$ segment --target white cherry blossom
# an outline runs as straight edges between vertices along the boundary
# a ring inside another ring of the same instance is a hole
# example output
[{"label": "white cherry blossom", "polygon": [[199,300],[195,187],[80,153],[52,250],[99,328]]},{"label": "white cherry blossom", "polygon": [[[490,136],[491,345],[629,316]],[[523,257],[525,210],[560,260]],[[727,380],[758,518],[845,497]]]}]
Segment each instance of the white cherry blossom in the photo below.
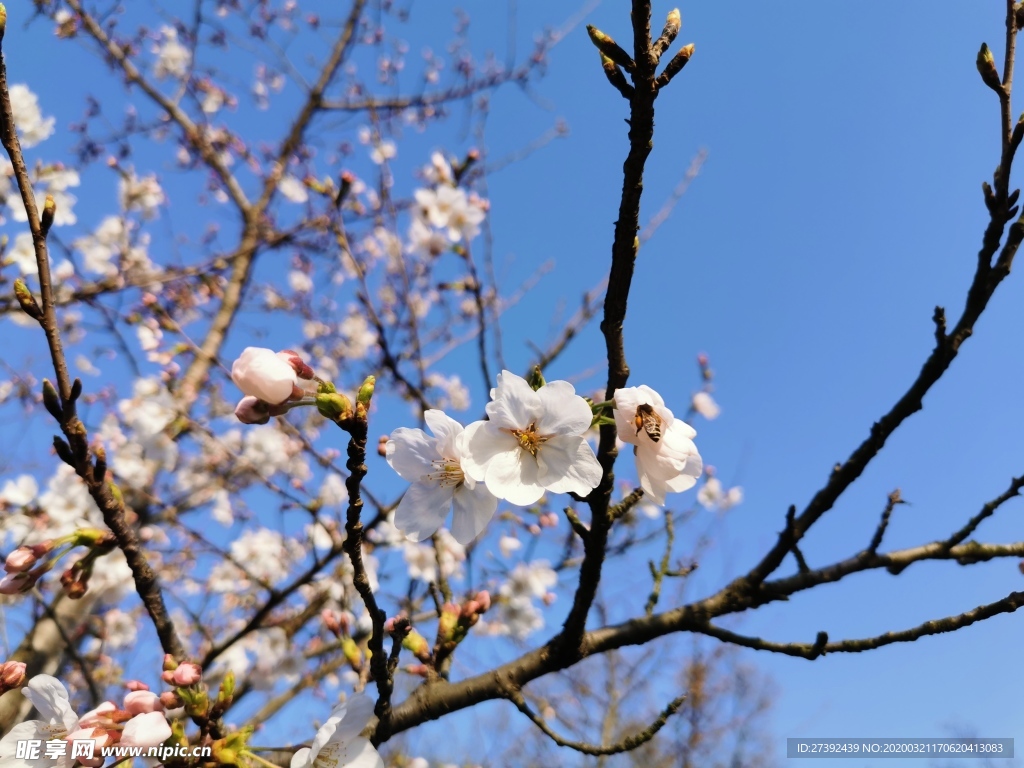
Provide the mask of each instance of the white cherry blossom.
[{"label": "white cherry blossom", "polygon": [[590,407],[567,381],[553,381],[534,391],[524,379],[506,370],[499,375],[497,388],[491,391],[492,400],[485,409],[490,420],[473,423],[466,428],[463,446],[463,467],[467,475],[478,481],[483,481],[495,496],[521,506],[533,504],[547,491],[555,493],[574,493],[584,496],[599,484],[603,472],[584,436],[591,426],[592,414]]},{"label": "white cherry blossom", "polygon": [[310,748],[302,748],[295,752],[290,763],[291,768],[359,768],[384,768],[384,762],[368,740],[359,735],[373,715],[374,703],[368,696],[359,693],[337,707],[317,732]]},{"label": "white cherry blossom", "polygon": [[51,136],[54,132],[55,118],[51,116],[43,119],[38,102],[38,97],[25,84],[12,84],[9,89],[10,99],[14,118],[14,122],[17,127],[22,147],[29,148],[38,144]]},{"label": "white cherry blossom", "polygon": [[412,483],[402,498],[395,515],[395,525],[414,541],[422,541],[440,528],[450,509],[454,507],[452,533],[459,544],[467,544],[479,535],[496,511],[497,500],[483,483],[467,476],[463,468],[463,426],[439,410],[428,410],[423,416],[434,437],[419,429],[401,428],[394,431],[386,446],[386,456],[389,463],[402,478]]},{"label": "white cherry blossom", "polygon": [[178,40],[178,33],[176,29],[170,26],[164,26],[159,30],[163,41],[153,46],[153,52],[157,54],[157,59],[154,69],[154,75],[159,79],[171,78],[180,79],[186,76],[191,60],[191,54],[188,48]]},{"label": "white cherry blossom", "polygon": [[[645,493],[655,504],[664,504],[666,492],[679,493],[692,488],[701,474],[703,467],[702,460],[692,439],[696,436],[696,431],[683,421],[675,418],[659,394],[646,385],[616,390],[614,415],[619,439],[634,446],[638,478]],[[647,428],[648,421],[642,419],[645,409],[648,419],[658,427]]]},{"label": "white cherry blossom", "polygon": [[49,675],[39,674],[32,678],[22,692],[36,710],[40,719],[26,721],[13,726],[0,741],[0,764],[6,768],[71,768],[70,749],[65,756],[52,760],[44,757],[42,752],[37,760],[16,757],[18,742],[35,739],[43,741],[66,738],[69,733],[77,730],[79,720],[71,707],[67,690],[57,679]]},{"label": "white cherry blossom", "polygon": [[694,394],[692,398],[692,409],[709,421],[717,418],[720,413],[720,408],[711,395],[707,392],[702,390]]}]

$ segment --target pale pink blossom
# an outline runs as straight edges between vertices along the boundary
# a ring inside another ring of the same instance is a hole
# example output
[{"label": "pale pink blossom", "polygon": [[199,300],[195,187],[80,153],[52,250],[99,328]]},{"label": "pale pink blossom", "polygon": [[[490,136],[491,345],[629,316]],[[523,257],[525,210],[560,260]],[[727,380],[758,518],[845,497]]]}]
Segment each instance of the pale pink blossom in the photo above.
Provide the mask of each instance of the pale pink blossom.
[{"label": "pale pink blossom", "polygon": [[276,353],[269,349],[254,347],[247,347],[232,365],[232,379],[244,394],[255,397],[271,405],[278,405],[288,400],[301,398],[310,387],[313,377],[313,371],[291,349]]},{"label": "pale pink blossom", "polygon": [[162,712],[154,711],[136,715],[124,725],[119,744],[127,746],[151,747],[159,745],[166,741],[173,734]]}]

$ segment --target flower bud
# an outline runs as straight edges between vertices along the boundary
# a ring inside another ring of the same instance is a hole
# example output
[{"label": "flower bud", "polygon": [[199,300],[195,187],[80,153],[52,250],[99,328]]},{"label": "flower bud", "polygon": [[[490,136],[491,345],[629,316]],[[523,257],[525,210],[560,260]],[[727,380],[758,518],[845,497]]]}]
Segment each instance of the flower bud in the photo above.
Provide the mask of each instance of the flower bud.
[{"label": "flower bud", "polygon": [[267,403],[253,396],[247,395],[240,400],[235,409],[234,413],[240,422],[247,424],[265,424],[269,422],[270,416],[270,409]]},{"label": "flower bud", "polygon": [[415,656],[422,661],[429,661],[431,653],[429,643],[424,637],[415,630],[411,630],[407,636],[402,640],[402,647],[410,651]]},{"label": "flower bud", "polygon": [[44,204],[40,219],[40,225],[44,235],[50,228],[54,221],[56,210],[56,205],[55,200],[52,194],[47,194],[44,201]]},{"label": "flower bud", "polygon": [[42,318],[42,312],[29,288],[27,286],[23,279],[17,278],[14,282],[14,292],[21,308],[28,316],[38,321]]},{"label": "flower bud", "polygon": [[27,571],[34,567],[38,560],[32,549],[26,546],[22,546],[10,553],[6,559],[4,569],[10,573],[17,573]]},{"label": "flower bud", "polygon": [[326,418],[336,422],[351,417],[352,410],[351,403],[345,395],[335,392],[330,393],[321,393],[316,395],[315,399],[318,412]]},{"label": "flower bud", "polygon": [[26,678],[26,663],[18,661],[8,661],[0,664],[0,694],[13,689],[21,687],[25,682]]},{"label": "flower bud", "polygon": [[284,350],[277,353],[278,357],[287,362],[293,369],[298,378],[308,381],[314,380],[315,374],[312,368],[306,364],[296,352],[292,350]]},{"label": "flower bud", "polygon": [[21,594],[28,591],[35,585],[37,578],[30,572],[15,572],[6,574],[0,581],[0,594],[9,595]]},{"label": "flower bud", "polygon": [[245,395],[253,396],[271,405],[278,405],[292,399],[298,390],[300,398],[302,390],[298,386],[298,376],[291,360],[295,353],[287,356],[283,353],[279,354],[265,348],[247,347],[233,364],[231,376],[233,381]]},{"label": "flower bud", "polygon": [[979,51],[976,62],[977,67],[984,83],[994,90],[998,91],[1002,91],[1002,86],[992,53],[987,44],[983,43]]},{"label": "flower bud", "polygon": [[173,682],[176,686],[185,687],[198,683],[202,677],[202,670],[198,665],[190,662],[186,662],[179,665],[173,672]]},{"label": "flower bud", "polygon": [[323,624],[330,632],[336,636],[340,636],[342,634],[340,624],[336,615],[331,609],[327,608],[321,612],[321,619]]},{"label": "flower bud", "polygon": [[148,685],[140,681],[136,680],[130,680],[125,683],[125,687],[131,692],[142,691],[148,691],[150,690]]},{"label": "flower bud", "polygon": [[461,609],[457,606],[451,603],[445,603],[442,607],[442,611],[439,619],[438,636],[439,640],[446,640],[452,638],[460,617]]},{"label": "flower bud", "polygon": [[177,668],[178,664],[173,655],[169,654],[165,654],[163,661],[162,667],[163,671],[173,671]]},{"label": "flower bud", "polygon": [[370,402],[374,393],[375,383],[375,376],[371,375],[368,376],[360,387],[357,394],[357,402],[367,406]]},{"label": "flower bud", "polygon": [[488,590],[482,590],[477,593],[474,599],[480,605],[479,612],[482,613],[488,611],[491,606],[491,597]]},{"label": "flower bud", "polygon": [[183,702],[180,696],[176,692],[170,691],[165,691],[160,694],[159,698],[164,707],[169,710],[183,706]]}]

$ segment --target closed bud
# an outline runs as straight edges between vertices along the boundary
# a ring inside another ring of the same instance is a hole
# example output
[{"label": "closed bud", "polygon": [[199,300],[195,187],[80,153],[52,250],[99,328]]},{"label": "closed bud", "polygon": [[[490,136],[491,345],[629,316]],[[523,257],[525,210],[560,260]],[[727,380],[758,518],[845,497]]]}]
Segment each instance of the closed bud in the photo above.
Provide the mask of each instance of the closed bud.
[{"label": "closed bud", "polygon": [[66,442],[60,436],[54,436],[53,440],[53,444],[55,451],[59,458],[71,467],[75,467],[75,460],[72,451]]},{"label": "closed bud", "polygon": [[52,193],[46,195],[40,222],[41,228],[44,234],[48,232],[54,221],[56,210],[56,204]]},{"label": "closed bud", "polygon": [[42,312],[30,290],[22,278],[17,278],[14,282],[14,292],[21,308],[29,317],[38,321],[42,318]]},{"label": "closed bud", "polygon": [[202,677],[202,671],[199,665],[190,662],[186,662],[179,665],[173,672],[173,684],[180,687],[186,687],[199,682]]},{"label": "closed bud", "polygon": [[4,569],[10,573],[18,573],[30,570],[37,563],[38,559],[30,547],[22,546],[13,551],[6,559]]},{"label": "closed bud", "polygon": [[182,706],[183,702],[180,696],[176,692],[170,691],[165,691],[160,694],[160,701],[166,709],[175,709]]},{"label": "closed bud", "polygon": [[8,661],[0,664],[0,694],[13,689],[21,687],[25,682],[26,676],[26,663],[18,661]]},{"label": "closed bud", "polygon": [[696,48],[692,43],[685,46],[676,53],[666,66],[664,71],[658,77],[656,81],[658,88],[663,87],[677,74],[684,68],[692,56]]},{"label": "closed bud", "polygon": [[178,664],[173,655],[169,654],[165,654],[163,661],[162,667],[163,671],[173,671],[177,668]]},{"label": "closed bud", "polygon": [[335,392],[330,393],[320,393],[315,396],[316,405],[319,413],[329,420],[338,421],[351,417],[352,411],[351,401],[345,395]]},{"label": "closed bud", "polygon": [[627,71],[633,71],[635,68],[635,64],[627,53],[609,36],[592,25],[587,25],[587,30],[591,40],[602,54],[621,66]]},{"label": "closed bud", "polygon": [[986,43],[982,43],[976,61],[977,68],[985,84],[997,91],[1002,91],[1002,86],[992,53]]},{"label": "closed bud", "polygon": [[61,401],[57,391],[53,385],[48,379],[44,378],[42,386],[42,395],[43,403],[48,412],[57,420],[61,421],[63,417],[63,411]]},{"label": "closed bud", "polygon": [[7,16],[6,8],[4,4],[0,3],[0,41],[3,37],[6,29]]},{"label": "closed bud", "polygon": [[368,376],[360,387],[357,394],[357,402],[367,406],[370,402],[374,393],[375,383],[375,377],[371,375]]},{"label": "closed bud", "polygon": [[230,670],[226,674],[220,686],[217,701],[228,704],[232,701],[235,690],[236,680],[234,672]]},{"label": "closed bud", "polygon": [[542,373],[540,366],[534,365],[527,380],[529,385],[535,391],[546,385],[546,381]]},{"label": "closed bud", "polygon": [[402,641],[402,647],[409,651],[421,661],[428,661],[431,655],[429,643],[424,637],[415,630],[411,630]]},{"label": "closed bud", "polygon": [[350,636],[345,636],[342,640],[341,651],[346,660],[353,668],[357,668],[362,663],[362,654],[360,649],[354,640]]}]

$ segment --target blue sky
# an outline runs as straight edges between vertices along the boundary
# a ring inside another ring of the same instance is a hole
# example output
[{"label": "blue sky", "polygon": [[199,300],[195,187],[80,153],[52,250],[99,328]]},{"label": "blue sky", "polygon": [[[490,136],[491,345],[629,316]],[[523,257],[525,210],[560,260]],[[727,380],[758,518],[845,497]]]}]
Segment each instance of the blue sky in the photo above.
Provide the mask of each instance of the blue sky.
[{"label": "blue sky", "polygon": [[[695,356],[709,353],[722,415],[713,424],[697,420],[698,446],[724,479],[744,486],[745,502],[722,518],[715,545],[694,582],[692,594],[704,595],[751,566],[773,542],[789,504],[803,505],[905,389],[932,347],[932,308],[941,303],[951,318],[961,310],[987,216],[979,189],[998,161],[998,106],[974,69],[974,58],[983,39],[1002,60],[1002,4],[906,1],[899,3],[783,3],[740,6],[705,2],[683,6],[682,42],[696,42],[696,56],[657,101],[655,145],[645,180],[644,221],[658,209],[702,147],[709,159],[673,216],[640,252],[625,332],[632,384],[649,383],[680,413],[697,385]],[[587,35],[580,25],[552,51],[549,72],[528,95],[506,87],[494,101],[487,137],[492,158],[513,152],[563,118],[571,132],[489,180],[498,270],[508,290],[550,258],[556,265],[534,293],[504,317],[505,359],[518,372],[530,361],[525,339],[543,341],[551,328],[551,308],[564,299],[567,313],[606,272],[626,146],[625,103],[606,83]],[[910,546],[947,535],[1022,472],[1022,366],[1017,333],[1024,318],[1021,283],[1014,274],[1004,284],[951,370],[925,399],[925,409],[899,428],[882,455],[805,540],[802,551],[815,567],[866,547],[889,492],[898,487],[909,504],[896,510],[884,548]],[[1024,738],[1019,616],[1005,615],[958,632],[861,654],[827,656],[815,662],[744,652],[779,684],[773,724],[782,756],[787,736],[942,737],[969,729],[978,735]],[[777,641],[810,641],[823,629],[834,641],[901,629],[997,600],[1024,583],[1014,560],[964,568],[946,563],[917,565],[898,576],[861,574],[742,618],[741,631]],[[73,45],[56,43],[42,24],[4,39],[11,82],[28,82],[61,128],[80,115],[82,93],[120,100],[122,91]],[[575,379],[603,360],[603,343],[595,323],[547,375],[574,379],[582,391],[603,385],[603,376]],[[397,177],[415,167],[438,145],[456,153],[473,145],[456,116],[443,131],[401,141]],[[577,6],[518,0],[518,48],[524,53],[536,28],[562,22]],[[469,3],[475,41],[504,53],[505,3]],[[453,17],[423,3],[413,4],[414,41],[447,38]],[[1019,541],[1021,503],[1011,502],[979,531],[979,541]],[[604,0],[585,19],[614,37],[628,40],[628,4]],[[110,197],[79,190],[79,221],[94,223],[115,201]],[[475,385],[473,412],[484,402],[475,368],[461,373]],[[605,595],[621,601],[612,571]],[[59,136],[46,145],[46,155],[71,140]],[[33,438],[41,451],[50,440],[42,431]],[[267,117],[267,135],[278,135],[272,114]],[[459,354],[450,362],[454,371],[470,357]],[[656,20],[672,6],[658,3]]]}]

